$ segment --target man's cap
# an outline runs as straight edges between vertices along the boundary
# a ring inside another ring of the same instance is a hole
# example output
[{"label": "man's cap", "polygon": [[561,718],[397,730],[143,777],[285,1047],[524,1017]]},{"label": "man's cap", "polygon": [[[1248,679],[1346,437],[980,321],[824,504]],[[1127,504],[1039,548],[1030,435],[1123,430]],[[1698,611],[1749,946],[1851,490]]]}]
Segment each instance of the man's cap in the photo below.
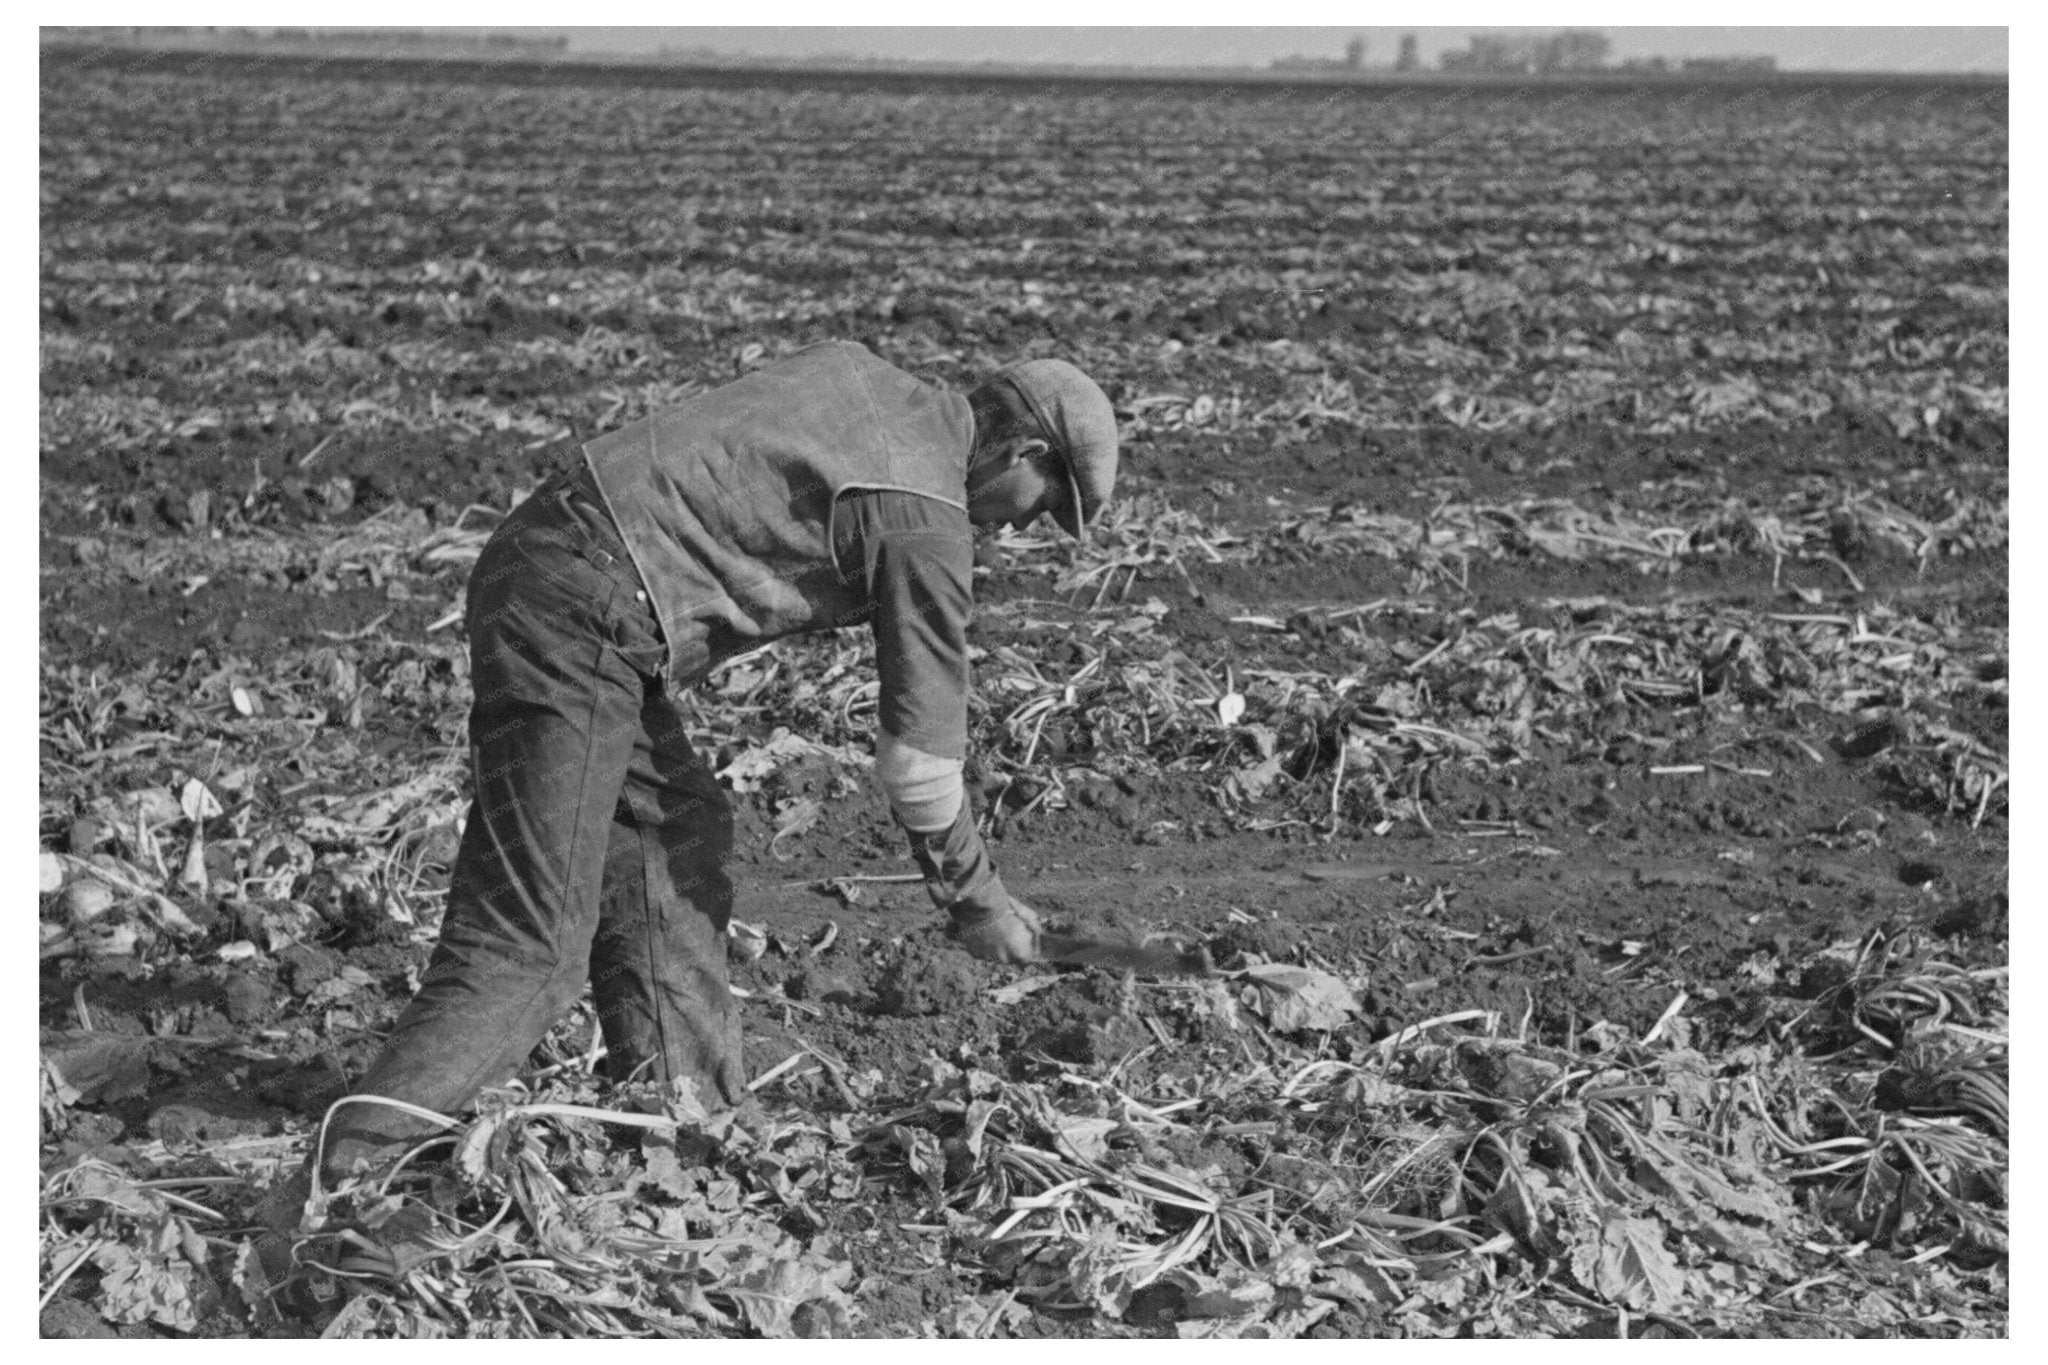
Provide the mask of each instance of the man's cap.
[{"label": "man's cap", "polygon": [[1083,525],[1094,518],[1111,495],[1117,469],[1118,437],[1112,404],[1104,392],[1076,366],[1058,359],[1035,359],[1008,366],[997,373],[1010,382],[1036,418],[1049,443],[1062,457],[1069,479],[1071,496],[1063,514],[1055,514],[1061,525],[1077,539],[1084,539]]}]

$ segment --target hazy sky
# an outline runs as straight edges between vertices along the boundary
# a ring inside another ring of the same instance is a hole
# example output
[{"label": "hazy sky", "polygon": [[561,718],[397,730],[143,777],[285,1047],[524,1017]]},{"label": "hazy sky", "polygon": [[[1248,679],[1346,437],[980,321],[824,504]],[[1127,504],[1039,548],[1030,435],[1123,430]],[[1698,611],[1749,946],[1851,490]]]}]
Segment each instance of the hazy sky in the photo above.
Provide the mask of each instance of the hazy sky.
[{"label": "hazy sky", "polygon": [[[521,27],[511,30],[529,34],[568,33],[572,50],[590,53],[704,47],[725,53],[781,57],[872,56],[922,60],[1190,66],[1266,64],[1289,55],[1337,58],[1353,35],[1366,37],[1368,65],[1391,62],[1403,32],[1416,33],[1425,66],[1443,51],[1462,48],[1472,33],[1517,31],[1516,26],[1486,25],[1453,27],[1410,25],[1224,27],[1061,26],[910,27],[888,26]],[[1612,57],[1773,55],[1783,70],[2008,71],[2007,29],[2000,27],[1852,27],[1618,26],[1568,18],[1558,23],[1520,27],[1519,31],[1544,32],[1567,26],[1598,27],[1613,40]]]}]

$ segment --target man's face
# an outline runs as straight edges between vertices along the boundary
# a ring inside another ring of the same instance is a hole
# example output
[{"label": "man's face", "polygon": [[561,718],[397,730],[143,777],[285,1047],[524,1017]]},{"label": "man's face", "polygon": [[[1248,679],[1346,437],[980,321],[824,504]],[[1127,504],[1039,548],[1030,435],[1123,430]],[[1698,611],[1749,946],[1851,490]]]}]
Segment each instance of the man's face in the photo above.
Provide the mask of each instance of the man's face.
[{"label": "man's face", "polygon": [[991,526],[1006,524],[1022,531],[1044,514],[1056,510],[1069,495],[1066,480],[1055,456],[1042,440],[1022,441],[975,468],[970,477],[968,496],[970,518],[976,525]]}]

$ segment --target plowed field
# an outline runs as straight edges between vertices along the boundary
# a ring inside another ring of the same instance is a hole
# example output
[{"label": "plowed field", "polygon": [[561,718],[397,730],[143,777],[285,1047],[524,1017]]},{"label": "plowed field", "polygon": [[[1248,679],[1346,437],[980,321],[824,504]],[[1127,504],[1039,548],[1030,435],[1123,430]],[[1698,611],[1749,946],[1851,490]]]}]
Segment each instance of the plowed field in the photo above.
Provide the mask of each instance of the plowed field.
[{"label": "plowed field", "polygon": [[[1350,86],[1082,84],[322,63],[46,50],[41,73],[41,713],[42,967],[45,1334],[1994,1335],[2005,1331],[2008,527],[2006,86],[1899,81]],[[870,771],[873,671],[864,633],[789,642],[721,666],[694,693],[699,726],[742,811],[736,963],[760,1108],[717,1119],[592,1080],[585,1006],[535,1055],[528,1095],[492,1100],[451,1176],[354,1205],[336,1227],[444,1217],[470,1240],[384,1274],[317,1267],[274,1303],[248,1270],[253,1205],[375,1050],[426,961],[465,798],[463,580],[494,520],[589,437],[813,341],[840,336],[948,386],[1030,354],[1073,359],[1115,399],[1126,445],[1118,500],[1087,548],[1007,531],[979,555],[973,790],[1009,886],[1066,926],[1205,942],[1218,971],[1197,981],[981,966],[947,947]],[[537,1096],[651,1118],[647,1128],[518,1107]]]}]

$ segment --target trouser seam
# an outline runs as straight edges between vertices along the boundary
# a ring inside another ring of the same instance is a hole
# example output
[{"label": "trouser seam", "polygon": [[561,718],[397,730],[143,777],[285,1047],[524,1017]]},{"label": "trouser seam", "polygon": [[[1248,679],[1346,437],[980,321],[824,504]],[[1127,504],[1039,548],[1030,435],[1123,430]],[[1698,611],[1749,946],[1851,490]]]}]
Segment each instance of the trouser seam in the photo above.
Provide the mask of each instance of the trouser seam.
[{"label": "trouser seam", "polygon": [[673,1079],[671,1060],[671,1044],[664,976],[667,964],[666,943],[666,900],[655,878],[656,852],[661,851],[659,831],[647,828],[636,816],[635,823],[642,861],[642,922],[645,962],[651,1000],[660,1079],[665,1083]]},{"label": "trouser seam", "polygon": [[[563,972],[563,933],[572,927],[567,913],[576,898],[577,853],[586,841],[590,788],[595,779],[593,759],[597,748],[601,685],[613,685],[601,669],[606,642],[598,641],[588,695],[584,753],[581,760],[582,780],[578,795],[577,809],[564,859],[564,906],[555,919],[551,947],[552,965],[520,1008],[513,1037],[523,1036],[536,1006],[545,1003]],[[464,1079],[460,1091],[471,1096],[502,1066],[501,1058],[488,1054]],[[481,791],[481,760],[473,759],[477,766],[478,787]],[[586,950],[583,971],[578,975],[587,975],[589,954]],[[602,867],[596,896],[601,899]],[[612,602],[608,601],[603,615],[608,619]],[[601,913],[593,900],[592,915]],[[521,1058],[511,1058],[515,1071]],[[615,599],[617,588],[613,584],[611,596]]]}]

